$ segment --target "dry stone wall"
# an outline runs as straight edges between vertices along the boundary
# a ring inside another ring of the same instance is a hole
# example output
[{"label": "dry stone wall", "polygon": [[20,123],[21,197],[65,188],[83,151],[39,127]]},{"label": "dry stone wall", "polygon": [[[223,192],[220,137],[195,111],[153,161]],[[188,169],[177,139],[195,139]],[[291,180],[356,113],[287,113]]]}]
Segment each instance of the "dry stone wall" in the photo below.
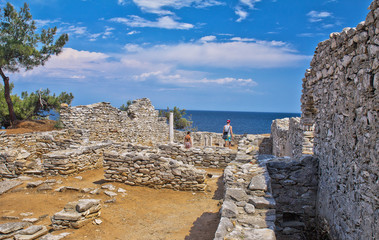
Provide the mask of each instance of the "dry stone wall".
[{"label": "dry stone wall", "polygon": [[272,194],[276,202],[276,229],[277,239],[290,240],[316,239],[316,205],[318,182],[318,159],[313,156],[304,156],[300,159],[286,158],[275,158],[267,161],[267,167],[269,175],[271,179]]},{"label": "dry stone wall", "polygon": [[23,174],[44,174],[43,155],[50,152],[64,150],[70,148],[77,148],[84,145],[89,144],[88,139],[88,132],[78,129],[68,129],[68,130],[34,133],[11,135],[0,135],[0,179],[4,177],[9,178],[16,177]]},{"label": "dry stone wall", "polygon": [[108,103],[103,102],[90,105],[63,108],[60,113],[60,119],[65,128],[80,129],[87,130],[89,133],[89,141],[102,141],[105,139],[120,142],[127,142],[152,144],[166,142],[168,141],[169,128],[165,118],[158,117],[158,112],[147,98],[134,100],[126,112],[113,107]]},{"label": "dry stone wall", "polygon": [[379,82],[379,0],[374,0],[369,7],[370,11],[365,21],[358,24],[356,28],[346,28],[340,33],[332,33],[329,39],[320,43],[317,47],[309,69],[307,71],[303,80],[302,111],[302,121],[311,125],[314,124],[314,152],[319,159],[318,217],[325,231],[334,239],[379,239],[379,212],[378,207],[379,197],[378,193],[379,165],[379,140],[378,136],[379,130],[379,98],[378,94]]},{"label": "dry stone wall", "polygon": [[159,145],[158,147],[160,156],[177,160],[182,162],[186,164],[203,167],[212,168],[225,168],[229,163],[233,161],[236,157],[237,152],[228,148],[220,147],[195,147],[188,149],[184,148],[182,144],[171,144],[167,145]]},{"label": "dry stone wall", "polygon": [[272,147],[272,154],[279,157],[288,156],[297,158],[301,157],[303,153],[311,154],[313,146],[311,143],[312,139],[308,138],[305,131],[303,131],[303,128],[300,122],[300,118],[285,118],[283,119],[279,119],[273,120],[271,127]]},{"label": "dry stone wall", "polygon": [[271,182],[265,165],[261,165],[257,160],[257,156],[246,155],[243,151],[239,151],[236,160],[232,162],[225,168],[224,175],[224,197],[222,206],[220,210],[221,218],[215,236],[215,240],[233,239],[240,240],[244,239],[255,240],[275,240],[275,225],[276,213],[275,208],[276,204],[271,192]]},{"label": "dry stone wall", "polygon": [[148,148],[141,146],[135,146],[129,145],[128,151],[120,152],[113,151],[104,153],[104,164],[105,172],[104,176],[106,180],[113,181],[122,182],[129,185],[146,186],[156,188],[165,188],[188,191],[204,191],[206,187],[206,171],[196,169],[193,165],[183,164],[182,162],[160,156],[156,149]]},{"label": "dry stone wall", "polygon": [[[222,138],[222,133],[204,132],[191,132],[191,136],[193,143],[194,147],[209,146],[223,146],[225,142]],[[184,144],[184,137],[186,136],[187,132],[185,131],[181,131],[175,130],[174,139],[175,142]],[[243,136],[243,135],[234,134],[234,138],[232,141],[232,145],[236,145],[240,140]]]},{"label": "dry stone wall", "polygon": [[14,178],[24,174],[37,174],[41,175],[50,174],[69,174],[102,166],[102,152],[104,148],[108,148],[109,144],[102,141],[129,142],[136,142],[148,144],[167,142],[168,136],[168,127],[165,118],[159,118],[158,113],[154,108],[149,100],[145,98],[133,101],[127,111],[121,111],[109,105],[109,103],[99,103],[86,106],[63,108],[61,114],[61,120],[66,129],[59,131],[10,135],[0,134],[0,178]]}]

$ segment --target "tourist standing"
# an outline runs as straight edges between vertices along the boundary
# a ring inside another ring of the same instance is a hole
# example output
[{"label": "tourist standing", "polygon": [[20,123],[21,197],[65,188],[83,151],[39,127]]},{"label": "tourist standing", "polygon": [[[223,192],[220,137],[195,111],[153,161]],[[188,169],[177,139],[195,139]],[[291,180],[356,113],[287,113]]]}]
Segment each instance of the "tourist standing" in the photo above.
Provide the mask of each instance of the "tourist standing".
[{"label": "tourist standing", "polygon": [[184,144],[185,148],[191,148],[192,146],[192,139],[190,135],[191,132],[189,131],[188,130],[187,134],[184,139]]},{"label": "tourist standing", "polygon": [[231,121],[228,118],[226,126],[225,124],[223,128],[223,138],[225,141],[225,142],[224,146],[227,147],[227,145],[230,149],[231,145],[231,140],[233,139],[233,135],[232,126],[230,124]]}]

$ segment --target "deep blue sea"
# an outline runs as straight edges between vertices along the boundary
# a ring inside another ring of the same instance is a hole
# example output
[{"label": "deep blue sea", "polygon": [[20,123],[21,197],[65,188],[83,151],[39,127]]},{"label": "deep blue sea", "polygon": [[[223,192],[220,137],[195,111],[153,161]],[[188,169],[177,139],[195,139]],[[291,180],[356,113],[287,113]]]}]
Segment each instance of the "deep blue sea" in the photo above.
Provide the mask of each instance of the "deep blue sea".
[{"label": "deep blue sea", "polygon": [[193,122],[193,126],[197,128],[198,131],[215,132],[221,133],[227,119],[231,119],[231,124],[233,128],[233,133],[238,134],[257,134],[270,133],[272,120],[284,118],[289,117],[300,117],[300,113],[278,113],[256,112],[217,111],[216,111],[186,110],[186,119],[189,115]]}]

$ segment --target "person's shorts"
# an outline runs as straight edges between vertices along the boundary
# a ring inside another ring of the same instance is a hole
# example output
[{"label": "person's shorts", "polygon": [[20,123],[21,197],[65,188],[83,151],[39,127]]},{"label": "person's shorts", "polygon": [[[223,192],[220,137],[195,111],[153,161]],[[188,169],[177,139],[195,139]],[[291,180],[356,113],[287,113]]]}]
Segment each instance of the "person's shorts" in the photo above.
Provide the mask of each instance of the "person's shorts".
[{"label": "person's shorts", "polygon": [[230,143],[231,139],[231,135],[228,135],[226,139],[225,140],[225,141],[229,141]]}]

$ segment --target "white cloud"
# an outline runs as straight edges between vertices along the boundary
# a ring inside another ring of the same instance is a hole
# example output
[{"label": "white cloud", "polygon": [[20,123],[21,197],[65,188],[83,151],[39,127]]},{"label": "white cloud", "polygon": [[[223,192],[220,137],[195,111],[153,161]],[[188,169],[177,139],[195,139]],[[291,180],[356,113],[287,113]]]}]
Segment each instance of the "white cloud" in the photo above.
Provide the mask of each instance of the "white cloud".
[{"label": "white cloud", "polygon": [[227,77],[226,78],[210,79],[205,78],[200,81],[200,82],[205,83],[213,83],[222,85],[229,84],[237,84],[241,86],[257,86],[258,84],[254,81],[251,79],[247,79]]},{"label": "white cloud", "polygon": [[[165,84],[171,86],[189,87],[204,86],[219,86],[226,85],[232,88],[251,88],[258,84],[250,78],[231,76],[228,71],[236,73],[245,69],[264,68],[275,68],[297,66],[298,62],[309,61],[310,57],[298,54],[285,43],[278,41],[263,41],[245,38],[234,38],[234,41],[218,42],[199,41],[191,43],[184,43],[173,45],[159,45],[147,47],[143,45],[129,44],[124,46],[125,52],[111,55],[97,52],[79,51],[66,47],[61,54],[50,59],[44,67],[39,67],[29,71],[21,73],[19,80],[26,76],[32,76],[40,81],[45,78],[66,79],[72,81],[120,81],[124,83],[132,81],[145,82],[154,82],[158,84]],[[223,69],[223,75],[229,76],[220,76],[219,69]],[[205,39],[212,40],[214,36],[206,36]]]},{"label": "white cloud", "polygon": [[205,36],[203,37],[198,41],[203,42],[208,42],[215,41],[216,40],[216,36],[215,36],[209,35],[211,36]]},{"label": "white cloud", "polygon": [[246,19],[248,15],[248,12],[239,7],[238,6],[235,10],[235,14],[239,16],[239,18],[235,21],[240,22]]},{"label": "white cloud", "polygon": [[35,19],[36,27],[39,28],[43,27],[48,26],[51,24],[57,23],[60,21],[56,20],[47,20]]},{"label": "white cloud", "polygon": [[332,14],[328,12],[324,11],[320,12],[316,11],[311,11],[306,15],[309,17],[309,21],[312,22],[319,22],[324,20],[324,19],[332,16]]},{"label": "white cloud", "polygon": [[164,8],[170,8],[179,9],[185,7],[192,7],[201,8],[213,6],[218,5],[222,5],[225,3],[215,0],[133,0],[134,3],[144,11],[146,12],[164,15],[173,15],[172,11],[167,10],[162,9]]},{"label": "white cloud", "polygon": [[239,18],[235,21],[240,22],[244,20],[248,17],[249,13],[248,10],[255,9],[255,5],[256,3],[262,1],[260,0],[239,0],[239,2],[235,8],[235,13]]},{"label": "white cloud", "polygon": [[74,25],[70,26],[67,28],[67,32],[70,34],[81,35],[87,34],[87,29],[86,27],[72,26]]},{"label": "white cloud", "polygon": [[252,9],[254,8],[256,2],[260,2],[262,0],[240,0],[240,3],[243,5],[245,5]]},{"label": "white cloud", "polygon": [[142,51],[143,49],[143,48],[136,44],[126,44],[124,47],[124,49],[128,51],[129,52],[135,52]]},{"label": "white cloud", "polygon": [[154,28],[173,29],[180,29],[184,30],[193,28],[194,27],[192,24],[186,23],[177,22],[176,20],[169,16],[164,16],[157,19],[157,21],[150,21],[146,19],[140,17],[138,16],[132,15],[128,17],[130,18],[114,18],[110,19],[111,21],[121,23],[131,27],[150,27]]},{"label": "white cloud", "polygon": [[126,34],[128,35],[132,35],[140,33],[139,31],[131,31]]},{"label": "white cloud", "polygon": [[118,0],[118,4],[121,5],[126,5],[126,0]]}]

